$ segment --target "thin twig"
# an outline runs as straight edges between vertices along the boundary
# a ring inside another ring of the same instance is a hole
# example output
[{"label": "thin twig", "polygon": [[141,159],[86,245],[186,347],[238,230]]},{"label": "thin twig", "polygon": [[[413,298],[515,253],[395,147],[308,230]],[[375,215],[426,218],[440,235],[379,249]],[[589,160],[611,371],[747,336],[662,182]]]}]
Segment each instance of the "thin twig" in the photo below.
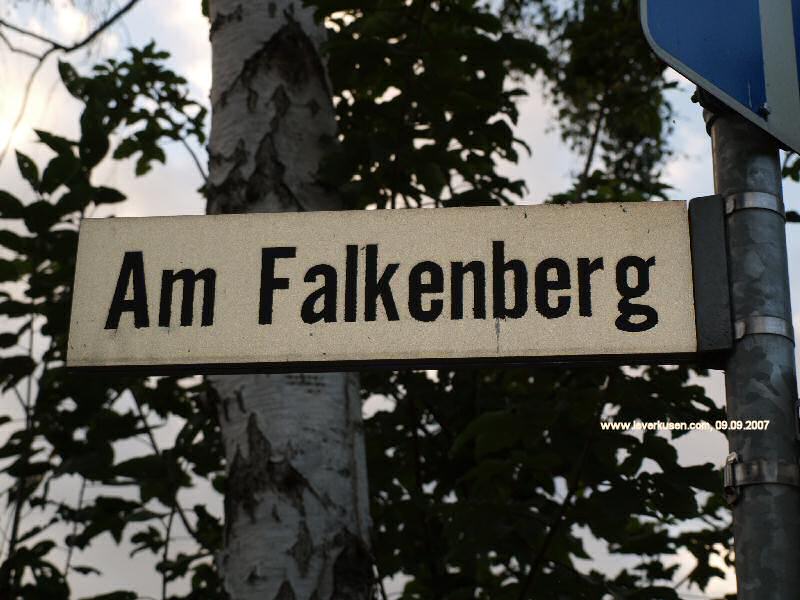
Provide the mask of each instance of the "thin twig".
[{"label": "thin twig", "polygon": [[[82,509],[86,484],[86,479],[82,477],[82,484],[79,493],[76,512]],[[74,546],[70,544],[67,555],[64,572],[65,576],[68,575],[73,554]],[[77,520],[73,524],[72,534],[73,539],[77,532],[78,523]]]},{"label": "thin twig", "polygon": [[378,579],[378,587],[381,597],[382,600],[388,600],[388,597],[382,579]]},{"label": "thin twig", "polygon": [[584,165],[584,168],[578,180],[578,184],[576,190],[576,201],[581,202],[588,186],[588,181],[591,171],[591,167],[594,162],[595,153],[606,114],[606,109],[604,103],[604,99],[601,99],[594,130],[592,136]]},{"label": "thin twig", "polygon": [[[161,450],[153,434],[151,426],[143,412],[138,398],[134,395],[134,403],[139,417],[144,426],[152,448],[157,456],[161,456]],[[192,537],[197,540],[197,533],[190,524],[178,500],[176,491],[174,509],[176,509],[184,526]]]},{"label": "thin twig", "polygon": [[168,582],[167,577],[166,564],[168,560],[169,545],[170,543],[172,526],[176,510],[176,506],[173,506],[168,519],[164,544],[163,555],[162,561],[164,565],[162,569],[162,600],[166,600],[167,584]]},{"label": "thin twig", "polygon": [[15,385],[13,388],[11,388],[18,400],[23,410],[25,410],[26,406],[25,401],[21,394]]},{"label": "thin twig", "polygon": [[558,513],[550,525],[543,541],[532,561],[527,575],[522,585],[518,596],[519,600],[525,600],[542,564],[559,528],[572,504],[574,498],[578,491],[581,476],[590,448],[595,436],[595,432],[599,429],[596,422],[602,412],[603,404],[602,402],[596,411],[595,418],[591,423],[592,428],[590,433],[587,437],[569,482],[567,495],[560,505]]},{"label": "thin twig", "polygon": [[[68,46],[54,40],[22,28],[0,19],[0,26],[45,43],[49,44],[49,48],[38,55],[28,52],[23,54],[37,58],[38,62],[32,71],[26,84],[21,104],[13,125],[9,133],[7,142],[0,155],[0,165],[5,158],[11,145],[12,139],[24,117],[27,107],[34,79],[49,56],[56,51],[68,54],[80,49],[89,44],[137,4],[140,0],[130,0],[81,40]],[[6,41],[9,47],[14,48]]]},{"label": "thin twig", "polygon": [[[418,428],[419,417],[413,400],[406,397],[405,400],[412,433],[412,446],[414,461],[415,484],[417,493],[420,499],[424,498],[425,494],[423,484],[422,459],[419,443]],[[433,589],[433,598],[438,600],[441,596],[440,590],[441,588],[440,576],[437,567],[432,541],[430,535],[430,529],[426,524],[424,531],[423,542],[427,551],[430,573]]]},{"label": "thin twig", "polygon": [[63,44],[55,40],[28,30],[0,19],[0,26],[5,27],[17,33],[37,40],[47,44],[51,47],[38,57],[41,59],[46,55],[53,51],[59,50],[65,53],[73,52],[89,44],[98,36],[112,25],[131,9],[140,0],[130,0],[121,7],[107,19],[78,42],[68,45]]},{"label": "thin twig", "polygon": [[46,37],[13,24],[1,19],[0,20],[0,26],[4,27],[19,34],[47,44],[58,49],[65,49],[62,45],[55,41]]},{"label": "thin twig", "polygon": [[39,59],[39,55],[23,48],[15,47],[10,41],[4,33],[0,30],[0,38],[13,53],[21,54],[30,58]]},{"label": "thin twig", "polygon": [[790,151],[789,151],[785,154],[781,169],[782,172],[785,171],[788,165],[789,161],[790,158],[795,155],[795,153]]},{"label": "thin twig", "polygon": [[[21,522],[25,488],[25,477],[18,477],[16,484],[16,491],[14,503],[14,511],[11,531],[8,543],[8,558],[13,557],[19,537],[19,530]],[[31,425],[31,414],[32,378],[29,378],[25,398],[23,399],[14,387],[25,412],[25,431],[30,433]],[[10,589],[14,590],[18,588],[22,573],[20,569],[15,568],[9,575]],[[30,338],[28,352],[29,357],[33,358],[34,346],[33,325],[35,316],[31,314],[30,331]],[[31,457],[30,442],[28,447],[21,452],[20,460],[28,461]]]},{"label": "thin twig", "polygon": [[189,153],[205,183],[208,183],[208,175],[204,170],[195,152],[188,143],[185,138],[181,138],[181,142],[186,149]]},{"label": "thin twig", "polygon": [[38,62],[31,72],[25,86],[22,101],[19,110],[9,133],[5,146],[0,154],[0,163],[1,165],[6,156],[11,145],[14,136],[25,115],[33,83],[38,73],[44,64],[47,58],[55,49],[51,48],[40,57]]},{"label": "thin twig", "polygon": [[[34,343],[35,339],[34,334],[35,312],[31,314],[29,329],[29,341],[28,356],[33,362],[34,358]],[[28,412],[32,404],[32,389],[33,377],[29,376],[27,380],[26,395],[26,403]],[[27,427],[31,426],[29,421],[25,423]]]}]

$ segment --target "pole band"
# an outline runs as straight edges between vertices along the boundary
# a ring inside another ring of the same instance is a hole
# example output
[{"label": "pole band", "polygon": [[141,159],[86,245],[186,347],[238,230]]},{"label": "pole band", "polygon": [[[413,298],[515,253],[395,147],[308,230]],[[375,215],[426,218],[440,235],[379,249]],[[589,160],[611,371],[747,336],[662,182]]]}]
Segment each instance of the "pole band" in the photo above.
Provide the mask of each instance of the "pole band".
[{"label": "pole band", "polygon": [[731,194],[725,197],[725,212],[728,215],[740,210],[751,209],[760,209],[769,210],[776,213],[785,219],[785,211],[782,199],[772,194],[764,192],[744,192]]},{"label": "pole band", "polygon": [[794,343],[793,327],[789,321],[778,317],[768,316],[751,316],[734,322],[734,334],[737,341],[747,335],[762,334],[780,335],[788,339]]},{"label": "pole band", "polygon": [[800,466],[796,463],[781,460],[773,461],[762,459],[740,462],[737,452],[732,452],[727,457],[723,472],[725,501],[731,506],[737,502],[741,494],[741,487],[752,485],[773,484],[800,487]]}]

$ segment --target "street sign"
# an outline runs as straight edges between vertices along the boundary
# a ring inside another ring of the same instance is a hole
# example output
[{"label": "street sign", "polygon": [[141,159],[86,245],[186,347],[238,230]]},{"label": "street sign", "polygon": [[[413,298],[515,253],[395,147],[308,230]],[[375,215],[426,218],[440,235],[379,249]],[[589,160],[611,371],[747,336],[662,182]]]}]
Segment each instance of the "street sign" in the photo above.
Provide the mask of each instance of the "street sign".
[{"label": "street sign", "polygon": [[693,271],[690,247],[689,211],[684,201],[536,206],[96,219],[85,219],[81,226],[68,353],[69,368],[128,368],[150,372],[222,372],[234,370],[326,370],[368,365],[428,366],[466,362],[506,362],[603,360],[621,363],[668,362],[696,358],[698,352],[725,349],[731,343],[720,201],[700,204],[714,213],[711,218],[698,218],[691,237],[706,247]]},{"label": "street sign", "polygon": [[640,0],[640,13],[645,36],[659,57],[690,80],[795,151],[800,151],[800,93],[797,38],[800,33],[800,0]]}]

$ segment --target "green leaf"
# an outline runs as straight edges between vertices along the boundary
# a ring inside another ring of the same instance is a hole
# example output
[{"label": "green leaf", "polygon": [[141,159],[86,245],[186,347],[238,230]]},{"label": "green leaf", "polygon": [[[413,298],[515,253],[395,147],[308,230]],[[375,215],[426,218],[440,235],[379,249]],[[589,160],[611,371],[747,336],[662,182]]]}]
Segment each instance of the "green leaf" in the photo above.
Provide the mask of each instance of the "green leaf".
[{"label": "green leaf", "polygon": [[0,362],[0,381],[3,385],[4,390],[8,389],[24,378],[32,374],[37,365],[28,355],[18,355],[16,356],[4,357]]},{"label": "green leaf", "polygon": [[67,139],[42,130],[35,129],[35,131],[40,141],[46,145],[58,154],[71,154],[74,143]]},{"label": "green leaf", "polygon": [[79,154],[82,162],[85,168],[91,169],[97,165],[103,159],[107,153],[109,148],[109,132],[106,128],[103,123],[102,115],[96,107],[87,106],[81,117],[81,137],[79,143]]},{"label": "green leaf", "polygon": [[14,196],[8,192],[0,190],[0,218],[5,219],[13,219],[22,218],[24,214],[24,205]]},{"label": "green leaf", "polygon": [[51,193],[61,185],[67,185],[72,176],[80,170],[80,163],[70,150],[68,153],[57,155],[49,162],[43,174],[40,189],[40,191],[47,194]]},{"label": "green leaf", "polygon": [[134,592],[116,591],[112,592],[94,596],[84,598],[81,600],[136,600],[140,596]]},{"label": "green leaf", "polygon": [[85,89],[84,80],[79,76],[74,68],[68,63],[63,61],[59,61],[58,66],[59,73],[62,80],[70,94],[79,99],[83,99],[84,89]]},{"label": "green leaf", "polygon": [[93,199],[96,204],[106,204],[117,203],[125,200],[126,196],[117,190],[109,187],[101,186],[93,189]]},{"label": "green leaf", "polygon": [[37,166],[29,157],[20,151],[16,151],[17,162],[19,170],[24,179],[28,182],[35,191],[38,191],[39,187],[39,175]]},{"label": "green leaf", "polygon": [[9,299],[7,299],[0,303],[0,315],[4,315],[10,318],[14,318],[28,316],[35,310],[29,304]]},{"label": "green leaf", "polygon": [[29,251],[33,240],[29,237],[21,236],[9,230],[0,230],[0,245],[18,254],[24,254]]},{"label": "green leaf", "polygon": [[60,213],[56,206],[44,200],[40,200],[25,207],[25,223],[30,232],[40,234],[49,230],[60,219]]},{"label": "green leaf", "polygon": [[21,277],[26,270],[27,263],[25,261],[17,260],[0,259],[0,283],[4,282],[15,281]]},{"label": "green leaf", "polygon": [[15,346],[18,342],[19,335],[12,333],[0,333],[0,348],[9,348]]},{"label": "green leaf", "polygon": [[70,565],[70,570],[74,571],[82,575],[100,575],[101,571],[91,566],[85,565]]}]

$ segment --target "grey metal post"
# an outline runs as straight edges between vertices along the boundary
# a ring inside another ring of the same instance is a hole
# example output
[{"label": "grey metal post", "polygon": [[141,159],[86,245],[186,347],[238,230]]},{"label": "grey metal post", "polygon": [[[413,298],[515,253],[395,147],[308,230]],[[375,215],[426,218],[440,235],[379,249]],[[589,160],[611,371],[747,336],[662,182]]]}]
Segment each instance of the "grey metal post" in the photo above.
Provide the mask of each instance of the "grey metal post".
[{"label": "grey metal post", "polygon": [[770,420],[767,431],[727,430],[731,455],[726,470],[726,484],[733,506],[738,600],[779,600],[800,598],[800,489],[798,483],[797,451],[796,380],[782,195],[780,162],[776,142],[748,121],[731,111],[705,111],[706,125],[712,139],[715,188],[725,201],[732,312],[737,340],[725,367],[728,421]]}]

